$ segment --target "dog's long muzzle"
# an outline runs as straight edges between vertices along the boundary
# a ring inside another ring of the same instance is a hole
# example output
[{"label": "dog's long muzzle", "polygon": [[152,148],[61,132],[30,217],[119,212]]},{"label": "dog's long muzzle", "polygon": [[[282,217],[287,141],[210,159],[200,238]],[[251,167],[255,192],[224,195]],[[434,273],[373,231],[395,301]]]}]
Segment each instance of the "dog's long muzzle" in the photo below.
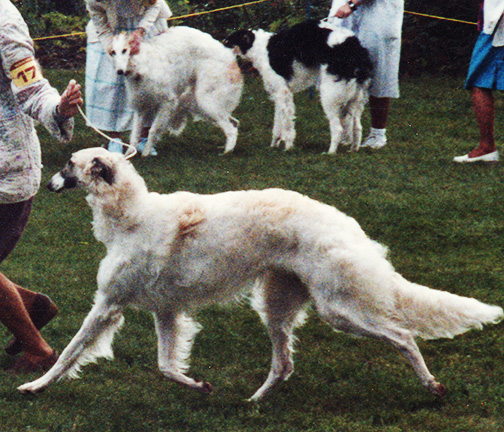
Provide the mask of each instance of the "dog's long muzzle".
[{"label": "dog's long muzzle", "polygon": [[54,175],[51,179],[48,185],[48,189],[53,192],[60,192],[65,189],[69,189],[73,188],[77,186],[77,180],[72,177],[64,177],[61,172]]}]

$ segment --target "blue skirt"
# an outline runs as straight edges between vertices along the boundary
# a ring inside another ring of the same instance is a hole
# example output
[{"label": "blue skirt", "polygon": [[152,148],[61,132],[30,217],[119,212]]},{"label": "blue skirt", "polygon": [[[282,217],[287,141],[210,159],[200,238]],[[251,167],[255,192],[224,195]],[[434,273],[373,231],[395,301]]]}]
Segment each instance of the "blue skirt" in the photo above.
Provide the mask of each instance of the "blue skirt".
[{"label": "blue skirt", "polygon": [[493,35],[489,35],[481,32],[474,47],[467,77],[465,85],[465,89],[470,89],[474,87],[495,90],[504,90],[504,47],[496,47],[492,46]]},{"label": "blue skirt", "polygon": [[112,61],[109,56],[104,50],[100,42],[96,42],[87,44],[86,75],[85,98],[86,110],[86,114],[90,122],[96,127],[101,130],[111,132],[121,132],[130,130],[133,116],[133,111],[131,105],[131,99],[127,91],[124,76],[117,75]]}]

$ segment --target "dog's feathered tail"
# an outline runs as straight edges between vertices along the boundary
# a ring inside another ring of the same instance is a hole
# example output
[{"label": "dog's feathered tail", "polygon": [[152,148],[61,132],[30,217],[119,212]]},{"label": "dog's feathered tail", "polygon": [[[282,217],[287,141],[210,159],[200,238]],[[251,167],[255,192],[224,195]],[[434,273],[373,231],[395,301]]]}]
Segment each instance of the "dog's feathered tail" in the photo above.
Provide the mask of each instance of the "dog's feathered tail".
[{"label": "dog's feathered tail", "polygon": [[396,309],[397,317],[414,335],[424,339],[451,338],[472,329],[481,329],[484,324],[495,324],[503,319],[503,309],[498,306],[488,305],[472,298],[464,297],[447,292],[431,289],[427,287],[412,283],[398,275],[398,283],[395,291]]},{"label": "dog's feathered tail", "polygon": [[[73,379],[79,378],[80,370],[86,365],[90,363],[96,362],[97,359],[102,357],[111,360],[115,357],[114,356],[112,348],[112,344],[115,333],[121,328],[124,322],[124,317],[121,315],[104,330],[94,342],[88,346],[84,348],[83,352],[79,355],[77,361],[73,363],[65,374],[66,377]],[[65,376],[61,376],[60,379],[64,377]]]}]

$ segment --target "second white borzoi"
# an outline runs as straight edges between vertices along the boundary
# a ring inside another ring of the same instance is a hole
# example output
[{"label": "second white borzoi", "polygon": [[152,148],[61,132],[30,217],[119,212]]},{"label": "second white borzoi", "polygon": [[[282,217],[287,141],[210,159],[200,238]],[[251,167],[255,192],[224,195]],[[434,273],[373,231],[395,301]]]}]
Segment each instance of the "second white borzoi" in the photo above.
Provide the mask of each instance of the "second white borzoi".
[{"label": "second white borzoi", "polygon": [[368,91],[372,67],[368,53],[351,31],[338,27],[331,27],[325,22],[309,20],[273,34],[262,30],[240,30],[231,34],[224,42],[226,46],[234,48],[236,54],[249,60],[261,75],[266,89],[274,103],[275,110],[273,132],[271,145],[276,148],[284,141],[286,150],[293,148],[295,137],[295,115],[294,94],[313,86],[319,87],[321,104],[329,121],[331,136],[329,154],[335,153],[340,143],[349,144],[352,151],[358,150],[362,137],[361,115],[368,99]]},{"label": "second white borzoi", "polygon": [[139,53],[131,56],[128,35],[124,33],[116,35],[113,40],[111,54],[118,74],[124,74],[127,78],[126,83],[133,96],[134,116],[131,137],[131,144],[136,147],[139,141],[142,128],[152,122],[145,148],[141,155],[148,156],[165,131],[169,130],[176,135],[182,132],[190,116],[194,119],[211,121],[221,128],[226,137],[225,153],[233,151],[236,143],[238,132],[238,121],[231,115],[239,103],[243,85],[241,72],[231,51],[208,34],[189,27],[177,26],[151,39],[141,43]]},{"label": "second white borzoi", "polygon": [[229,301],[249,290],[253,292],[253,305],[259,313],[270,334],[273,351],[271,370],[267,379],[251,398],[259,400],[293,373],[293,330],[304,321],[306,305],[312,303],[322,319],[336,330],[382,340],[397,348],[408,360],[424,386],[435,395],[442,396],[446,390],[428,371],[414,338],[449,338],[486,323],[495,323],[503,318],[503,310],[497,306],[490,306],[473,299],[435,290],[409,282],[397,273],[386,258],[386,248],[368,238],[356,221],[334,208],[297,193],[283,190],[241,191],[207,195],[180,192],[164,195],[148,191],[144,181],[125,157],[100,148],[76,152],[66,167],[51,179],[50,188],[55,191],[82,186],[89,194],[87,198],[93,212],[93,224],[95,237],[106,245],[107,254],[100,265],[97,278],[98,286],[93,307],[78,332],[62,353],[56,364],[43,377],[19,387],[23,393],[37,393],[59,378],[76,376],[81,366],[100,357],[112,357],[112,338],[123,322],[123,310],[130,304],[153,313],[158,337],[158,361],[160,370],[169,379],[205,393],[213,389],[209,383],[196,381],[185,374],[191,345],[199,327],[192,319],[198,310],[212,303]]}]

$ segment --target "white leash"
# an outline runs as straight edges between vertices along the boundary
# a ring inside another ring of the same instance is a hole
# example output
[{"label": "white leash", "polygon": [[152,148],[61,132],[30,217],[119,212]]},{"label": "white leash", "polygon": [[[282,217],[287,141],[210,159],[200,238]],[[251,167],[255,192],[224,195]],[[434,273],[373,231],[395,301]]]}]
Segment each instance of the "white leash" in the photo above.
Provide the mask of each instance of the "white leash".
[{"label": "white leash", "polygon": [[81,115],[87,123],[87,125],[100,135],[111,141],[115,142],[119,144],[128,148],[125,157],[126,160],[132,158],[138,153],[136,148],[132,145],[128,143],[125,143],[118,139],[112,138],[107,135],[94,126],[86,116],[79,105],[77,105],[78,110]]}]

